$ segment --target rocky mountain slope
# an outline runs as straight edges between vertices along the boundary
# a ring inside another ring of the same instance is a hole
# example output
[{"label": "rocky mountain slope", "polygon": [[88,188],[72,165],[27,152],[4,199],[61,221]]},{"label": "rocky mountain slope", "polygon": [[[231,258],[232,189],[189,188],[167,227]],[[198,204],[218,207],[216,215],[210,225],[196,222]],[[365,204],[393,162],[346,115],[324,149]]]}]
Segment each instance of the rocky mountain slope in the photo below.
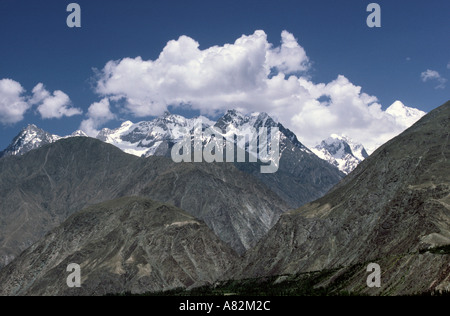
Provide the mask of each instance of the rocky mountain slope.
[{"label": "rocky mountain slope", "polygon": [[[344,177],[343,173],[339,171],[336,167],[319,158],[310,150],[300,142],[295,134],[280,123],[275,122],[270,116],[265,113],[256,113],[249,115],[245,115],[234,110],[227,112],[222,118],[218,120],[215,126],[224,133],[229,129],[237,135],[244,134],[252,128],[258,130],[263,127],[270,129],[274,127],[279,128],[279,167],[276,173],[261,173],[259,163],[234,163],[237,168],[257,178],[261,181],[288,203],[291,208],[295,208],[305,204],[322,196],[327,192]],[[244,147],[245,143],[238,143],[239,147]]]},{"label": "rocky mountain slope", "polygon": [[376,261],[382,269],[381,282],[382,287],[367,287],[367,280],[370,274],[367,270],[369,262],[360,263],[344,267],[296,274],[268,276],[235,280],[222,280],[209,285],[187,289],[178,289],[163,293],[168,296],[225,296],[232,293],[238,296],[247,296],[254,297],[263,296],[268,297],[285,296],[302,297],[321,296],[368,296],[448,296],[450,292],[450,246],[434,248],[417,254],[406,254],[380,258]]},{"label": "rocky mountain slope", "polygon": [[341,171],[346,174],[348,174],[354,170],[361,162],[369,156],[362,144],[356,143],[347,137],[334,134],[315,147],[311,149],[318,157],[337,167]]},{"label": "rocky mountain slope", "polygon": [[[226,275],[235,278],[242,278],[295,273],[333,268],[371,261],[377,262],[384,258],[410,255],[414,257],[404,262],[403,266],[408,267],[410,262],[416,262],[416,266],[411,265],[419,274],[407,282],[421,282],[429,287],[448,286],[448,265],[440,265],[443,269],[432,274],[434,279],[421,279],[420,273],[425,273],[427,265],[433,265],[434,256],[424,256],[419,253],[431,248],[450,244],[450,128],[450,101],[427,115],[406,131],[380,148],[362,163],[358,167],[327,195],[296,210],[285,213],[268,235],[246,254],[242,262]],[[445,261],[447,257],[438,257]]]},{"label": "rocky mountain slope", "polygon": [[[153,155],[170,157],[172,145],[188,137],[192,137],[195,124],[201,122],[203,130],[211,125],[221,132],[222,137],[230,140],[230,135],[235,135],[236,139],[234,141],[236,147],[245,148],[248,152],[248,143],[253,131],[257,131],[264,127],[270,129],[274,127],[279,128],[280,149],[279,168],[275,174],[261,174],[261,164],[255,163],[234,163],[237,168],[256,177],[287,202],[291,208],[298,207],[322,196],[343,178],[344,174],[326,162],[319,159],[305,146],[297,139],[296,135],[281,124],[276,122],[267,113],[255,113],[247,115],[235,110],[229,110],[215,123],[204,117],[189,119],[168,113],[163,116],[152,121],[135,124],[131,122],[124,122],[120,128],[115,130],[103,129],[96,138],[114,145],[131,154],[148,157]],[[203,146],[207,145],[211,140],[202,135]]]},{"label": "rocky mountain slope", "polygon": [[[448,253],[440,253],[436,247],[450,244],[450,228],[449,139],[450,101],[429,114],[398,137],[378,149],[327,195],[296,210],[285,213],[287,205],[258,178],[258,164],[238,164],[174,163],[166,157],[141,158],[125,154],[115,147],[87,137],[72,137],[49,144],[20,156],[6,157],[0,160],[0,257],[5,265],[23,250],[27,249],[0,272],[0,294],[7,295],[27,294],[36,295],[96,294],[156,291],[182,286],[189,287],[213,282],[220,277],[232,279],[300,273],[334,268],[332,276],[319,281],[325,286],[339,279],[340,289],[369,293],[360,280],[365,280],[364,264],[373,260],[382,266],[384,287],[374,292],[381,294],[410,294],[414,291],[449,289]],[[314,156],[287,130],[263,115],[248,118],[235,113],[252,126],[279,126],[281,135],[280,153],[291,173],[297,176],[301,161],[308,162],[300,153]],[[72,262],[82,264],[82,289],[69,289],[66,285],[66,266]],[[242,259],[238,259],[231,248],[240,253],[251,248]],[[230,112],[230,119],[222,123],[239,124]],[[272,174],[275,183],[283,179]]]},{"label": "rocky mountain slope", "polygon": [[[60,226],[48,234],[39,242],[30,247],[13,262],[0,272],[0,295],[102,295],[113,293],[156,291],[214,283],[227,269],[236,258],[236,254],[227,246],[202,222],[173,206],[142,198],[130,197],[111,201],[86,208],[72,216]],[[81,288],[69,288],[65,282],[69,274],[66,270],[70,263],[80,264],[81,270]]]},{"label": "rocky mountain slope", "polygon": [[176,165],[170,158],[160,157],[139,158],[125,153],[113,146],[91,138],[83,137],[75,137],[62,140],[29,152],[22,156],[6,157],[0,160],[0,265],[6,265],[16,256],[43,236],[51,229],[59,225],[69,216],[87,206],[125,196],[142,196],[169,203],[204,221],[219,237],[234,249],[240,253],[251,247],[275,224],[281,213],[288,210],[288,206],[274,193],[256,179],[238,170],[231,164],[182,163]]},{"label": "rocky mountain slope", "polygon": [[[336,167],[318,158],[297,139],[296,135],[265,113],[254,113],[250,115],[245,115],[235,110],[230,110],[215,123],[204,117],[198,117],[190,119],[168,113],[151,121],[146,121],[135,124],[129,121],[125,122],[117,129],[103,129],[96,138],[113,145],[125,152],[139,157],[160,156],[171,157],[171,150],[174,144],[193,134],[194,125],[201,121],[203,132],[207,127],[214,126],[228,138],[226,134],[228,128],[236,135],[235,146],[242,148],[248,147],[248,137],[253,130],[258,130],[263,127],[270,128],[275,127],[279,128],[280,149],[279,168],[275,174],[261,174],[261,163],[235,163],[237,168],[256,177],[288,203],[292,209],[323,196],[329,189],[340,181],[345,174],[336,169]],[[15,151],[7,150],[13,155],[21,155],[31,150],[60,139],[87,135],[81,131],[77,131],[70,136],[62,137],[50,134],[41,130],[36,135],[34,128],[29,127],[20,133],[17,138],[25,140],[20,142],[14,142],[10,147],[15,147]],[[207,145],[211,140],[203,137],[203,146]],[[42,141],[47,134],[53,137],[48,141]]]}]

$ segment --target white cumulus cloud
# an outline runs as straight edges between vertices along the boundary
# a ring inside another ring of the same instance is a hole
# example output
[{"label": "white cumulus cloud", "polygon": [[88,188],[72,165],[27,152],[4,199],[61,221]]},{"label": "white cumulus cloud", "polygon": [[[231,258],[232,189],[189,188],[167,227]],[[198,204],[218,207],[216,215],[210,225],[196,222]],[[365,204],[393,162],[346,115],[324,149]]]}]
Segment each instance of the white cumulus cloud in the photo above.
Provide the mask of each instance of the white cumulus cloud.
[{"label": "white cumulus cloud", "polygon": [[160,115],[170,106],[188,106],[205,114],[215,114],[234,108],[247,113],[264,111],[277,118],[286,126],[296,133],[301,141],[308,146],[312,146],[334,133],[347,135],[372,150],[405,129],[393,116],[383,110],[376,97],[363,93],[361,87],[352,83],[349,79],[342,75],[337,75],[335,80],[328,83],[314,83],[308,76],[310,61],[305,51],[293,34],[283,30],[281,37],[281,45],[277,46],[268,42],[266,32],[259,30],[250,35],[243,35],[233,43],[201,49],[199,43],[186,35],[168,42],[156,60],[144,60],[140,57],[109,61],[100,73],[96,89],[97,93],[112,100],[121,100],[120,104],[125,104],[123,109],[137,117]]},{"label": "white cumulus cloud", "polygon": [[100,102],[96,102],[91,105],[88,110],[87,117],[89,117],[81,122],[80,129],[84,131],[88,136],[95,137],[99,134],[98,128],[109,121],[114,119],[115,115],[111,112],[110,107],[110,103],[108,98],[103,98]]},{"label": "white cumulus cloud", "polygon": [[13,80],[9,79],[0,79],[0,123],[5,124],[14,124],[23,120],[25,113],[29,110],[31,106],[27,103],[25,97],[22,95],[25,91],[21,84]]},{"label": "white cumulus cloud", "polygon": [[61,118],[65,116],[69,117],[82,114],[82,110],[77,108],[70,107],[71,103],[69,96],[63,92],[59,90],[53,92],[53,94],[46,90],[43,84],[39,83],[32,89],[33,95],[30,101],[31,105],[38,105],[37,110],[40,114],[43,119]]},{"label": "white cumulus cloud", "polygon": [[278,71],[285,73],[291,73],[305,71],[309,69],[309,59],[306,54],[305,50],[299,45],[296,38],[290,33],[284,30],[281,35],[282,41],[282,46],[267,51],[268,66],[277,68]]},{"label": "white cumulus cloud", "polygon": [[297,43],[291,34],[284,32],[281,47],[274,48],[268,43],[266,34],[262,31],[257,31],[251,35],[244,35],[231,44],[210,47],[204,50],[199,50],[199,43],[193,39],[183,35],[177,40],[169,41],[161,53],[158,59],[145,61],[140,58],[125,58],[121,60],[108,62],[102,72],[102,76],[98,82],[97,92],[106,96],[123,97],[126,101],[126,109],[137,116],[160,115],[166,110],[168,105],[189,104],[195,109],[199,109],[208,113],[235,106],[242,106],[248,103],[250,95],[260,95],[267,85],[267,79],[272,69],[288,73],[307,69],[308,60],[304,50]]},{"label": "white cumulus cloud", "polygon": [[447,79],[441,76],[438,71],[428,69],[427,70],[421,73],[421,78],[423,82],[432,81],[434,80],[438,82],[438,85],[434,88],[439,89],[444,89],[446,86]]}]

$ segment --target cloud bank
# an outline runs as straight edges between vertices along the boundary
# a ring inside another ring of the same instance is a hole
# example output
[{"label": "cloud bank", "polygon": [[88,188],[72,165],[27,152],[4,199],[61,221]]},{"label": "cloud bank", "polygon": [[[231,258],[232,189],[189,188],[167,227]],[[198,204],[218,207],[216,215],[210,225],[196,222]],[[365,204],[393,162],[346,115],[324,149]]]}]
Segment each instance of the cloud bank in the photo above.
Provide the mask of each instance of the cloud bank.
[{"label": "cloud bank", "polygon": [[99,74],[96,89],[98,94],[124,104],[121,109],[137,117],[161,115],[170,106],[188,106],[206,115],[216,114],[232,108],[245,112],[264,111],[277,118],[285,125],[294,131],[307,146],[312,146],[334,133],[345,134],[373,149],[403,131],[405,127],[390,114],[383,110],[376,97],[362,92],[362,88],[341,75],[329,83],[315,83],[310,80],[308,74],[310,67],[309,58],[292,33],[282,31],[280,45],[276,46],[268,42],[266,32],[259,30],[250,35],[243,35],[233,43],[201,49],[198,42],[186,35],[168,42],[156,60],[144,60],[140,57],[109,61]]},{"label": "cloud bank", "polygon": [[[344,134],[363,144],[371,151],[407,128],[404,123],[416,120],[414,115],[403,121],[391,111],[384,111],[375,96],[369,95],[343,75],[327,83],[314,83],[309,76],[310,60],[305,51],[293,34],[283,30],[279,44],[268,43],[266,32],[259,30],[250,35],[242,35],[233,43],[201,49],[198,42],[186,35],[169,41],[155,60],[144,60],[140,57],[109,61],[98,74],[95,91],[102,99],[92,104],[80,126],[88,135],[95,136],[103,125],[117,117],[113,111],[125,112],[138,118],[162,115],[169,106],[176,107],[180,106],[198,110],[204,115],[218,115],[229,109],[236,109],[246,113],[255,112],[267,112],[293,131],[305,145],[312,147],[332,134]],[[37,84],[28,96],[20,83],[10,79],[1,79],[0,84],[0,123],[4,125],[20,122],[33,107],[42,119],[58,119],[82,114],[82,110],[72,106],[69,96],[60,90],[49,92],[42,83]],[[434,70],[426,70],[421,76],[423,81],[437,80],[439,84],[445,84],[446,79]]]}]

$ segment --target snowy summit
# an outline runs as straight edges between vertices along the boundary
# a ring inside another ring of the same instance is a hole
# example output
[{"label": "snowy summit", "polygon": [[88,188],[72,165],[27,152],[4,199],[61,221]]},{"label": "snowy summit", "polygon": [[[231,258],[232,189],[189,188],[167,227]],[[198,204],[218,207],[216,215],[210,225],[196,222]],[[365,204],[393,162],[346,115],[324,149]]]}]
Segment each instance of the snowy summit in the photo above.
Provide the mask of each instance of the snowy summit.
[{"label": "snowy summit", "polygon": [[390,107],[386,109],[386,113],[391,115],[395,119],[396,123],[397,123],[406,128],[410,127],[426,114],[426,113],[415,108],[410,107],[406,106],[400,101],[395,101]]},{"label": "snowy summit", "polygon": [[348,174],[356,168],[358,164],[369,156],[365,150],[364,146],[351,140],[349,137],[333,134],[314,148],[311,149],[317,156],[333,165],[346,174]]}]

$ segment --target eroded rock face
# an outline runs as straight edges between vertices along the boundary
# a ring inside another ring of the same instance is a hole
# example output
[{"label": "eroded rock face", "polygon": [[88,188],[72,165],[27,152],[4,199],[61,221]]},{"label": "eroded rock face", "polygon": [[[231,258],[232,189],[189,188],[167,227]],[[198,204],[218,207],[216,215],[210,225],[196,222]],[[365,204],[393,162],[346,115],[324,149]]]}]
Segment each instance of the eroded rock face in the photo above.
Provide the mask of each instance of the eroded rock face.
[{"label": "eroded rock face", "polygon": [[339,290],[357,294],[384,296],[405,295],[412,295],[450,290],[450,254],[441,255],[426,252],[422,254],[418,253],[401,255],[396,255],[380,258],[376,260],[380,268],[381,275],[380,280],[380,287],[368,287],[366,282],[371,272],[367,272],[368,263],[351,266],[340,269],[325,281],[316,286],[327,287],[337,280],[341,280]]},{"label": "eroded rock face", "polygon": [[450,244],[450,131],[450,101],[426,116],[405,132],[380,148],[328,194],[324,197],[297,210],[286,213],[264,239],[253,249],[247,253],[242,263],[226,275],[238,278],[293,273],[345,266],[398,254],[414,253],[422,249],[443,245]]},{"label": "eroded rock face", "polygon": [[[144,188],[138,190],[137,194],[161,201],[167,202],[188,211],[189,213],[202,220],[224,241],[240,254],[254,246],[275,224],[282,213],[288,210],[288,206],[274,193],[255,179],[244,173],[239,171],[231,164],[202,164],[193,163],[176,165],[158,176]],[[127,195],[134,194],[136,192],[128,192]]]},{"label": "eroded rock face", "polygon": [[[80,211],[20,255],[15,261],[0,272],[0,295],[102,295],[113,293],[159,291],[182,287],[190,287],[214,282],[228,269],[237,257],[234,251],[226,245],[201,221],[173,206],[142,198],[130,197],[111,201],[93,206]],[[81,268],[82,287],[78,288],[68,288],[66,281],[70,273],[65,270],[70,263],[78,263]]]},{"label": "eroded rock face", "polygon": [[126,154],[113,146],[91,138],[78,137],[63,140],[29,152],[23,156],[1,158],[0,163],[0,265],[6,265],[16,256],[41,238],[50,230],[56,227],[71,215],[87,206],[126,196],[144,196],[179,207],[203,221],[223,240],[241,254],[264,236],[288,207],[279,197],[256,179],[238,170],[231,164],[184,163],[176,164],[169,158],[157,157],[141,158]]}]

